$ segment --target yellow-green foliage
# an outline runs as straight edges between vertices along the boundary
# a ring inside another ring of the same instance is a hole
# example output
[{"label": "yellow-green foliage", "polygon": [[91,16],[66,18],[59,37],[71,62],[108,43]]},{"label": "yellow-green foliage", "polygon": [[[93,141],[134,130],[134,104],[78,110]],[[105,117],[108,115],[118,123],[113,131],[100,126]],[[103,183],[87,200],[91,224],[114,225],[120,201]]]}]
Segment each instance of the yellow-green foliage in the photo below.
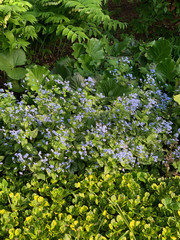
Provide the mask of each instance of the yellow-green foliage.
[{"label": "yellow-green foliage", "polygon": [[37,20],[36,19],[34,15],[29,11],[32,7],[31,3],[27,1],[17,0],[4,0],[0,1],[0,49],[5,49],[10,48],[10,50],[21,47],[25,49],[29,44],[30,43],[26,40],[37,38],[37,34],[33,25],[35,24]]},{"label": "yellow-green foliage", "polygon": [[1,239],[57,239],[93,239],[91,240],[100,239],[130,239],[157,239],[161,240],[170,239],[180,239],[180,203],[180,179],[178,176],[167,179],[158,178],[145,172],[138,172],[136,173],[125,173],[107,174],[93,173],[81,176],[65,174],[60,175],[57,180],[49,179],[45,181],[38,181],[27,176],[12,180],[2,179],[0,183],[0,235]]}]

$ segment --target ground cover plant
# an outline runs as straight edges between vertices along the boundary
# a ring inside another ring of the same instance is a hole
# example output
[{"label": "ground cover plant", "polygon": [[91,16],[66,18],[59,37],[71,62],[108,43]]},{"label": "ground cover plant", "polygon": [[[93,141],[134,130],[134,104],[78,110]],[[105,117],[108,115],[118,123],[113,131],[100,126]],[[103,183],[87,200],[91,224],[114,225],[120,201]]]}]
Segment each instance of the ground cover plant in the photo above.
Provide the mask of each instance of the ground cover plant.
[{"label": "ground cover plant", "polygon": [[[111,20],[105,7],[108,1],[41,1],[1,1],[0,10],[3,14],[0,20],[1,36],[0,68],[3,72],[6,81],[0,91],[0,239],[66,239],[89,240],[110,239],[143,239],[180,239],[180,156],[180,80],[179,55],[180,51],[178,37],[162,38],[147,42],[138,41],[132,36],[122,34],[120,41],[114,37],[113,28],[125,26],[119,22]],[[36,65],[29,56],[39,46],[47,52],[52,49],[43,46],[53,43],[63,48],[63,35],[72,40],[72,56],[62,56],[52,67]],[[28,45],[16,45],[17,41]],[[9,39],[16,41],[14,46]],[[22,25],[31,32],[23,30]],[[34,41],[30,40],[35,32]],[[87,32],[94,26],[92,32]]]}]

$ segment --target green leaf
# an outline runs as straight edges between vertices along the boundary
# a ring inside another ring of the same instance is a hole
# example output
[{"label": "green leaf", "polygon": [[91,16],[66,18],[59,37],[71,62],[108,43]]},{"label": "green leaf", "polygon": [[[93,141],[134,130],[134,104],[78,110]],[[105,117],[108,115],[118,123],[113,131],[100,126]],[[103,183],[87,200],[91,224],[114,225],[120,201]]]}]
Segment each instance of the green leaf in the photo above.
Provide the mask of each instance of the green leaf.
[{"label": "green leaf", "polygon": [[121,42],[116,43],[113,47],[114,54],[117,56],[120,56],[123,51],[123,50],[127,49],[129,44],[130,44],[131,40],[131,38],[127,37]]},{"label": "green leaf", "polygon": [[21,145],[19,144],[15,144],[14,147],[14,151],[17,152],[21,147]]},{"label": "green leaf", "polygon": [[84,83],[84,78],[78,73],[74,73],[74,75],[70,80],[70,86],[75,90],[82,87],[82,85],[80,84]]},{"label": "green leaf", "polygon": [[1,185],[0,183],[0,187],[4,192],[6,188],[7,190],[8,185],[8,182],[4,179],[3,178]]},{"label": "green leaf", "polygon": [[52,70],[51,73],[56,74],[57,74],[61,75],[63,79],[68,78],[70,75],[71,77],[70,65],[71,67],[72,61],[69,57],[64,57],[66,58],[61,58],[60,60],[56,62],[55,66]]},{"label": "green leaf", "polygon": [[67,36],[70,30],[71,29],[65,28],[62,32],[63,37],[64,36]]},{"label": "green leaf", "polygon": [[147,174],[148,173],[142,172],[138,172],[137,175],[137,179],[145,183],[146,182]]},{"label": "green leaf", "polygon": [[31,143],[27,143],[24,147],[26,150],[27,151],[29,152],[27,153],[36,154],[38,153],[37,149],[35,149]]},{"label": "green leaf", "polygon": [[21,49],[16,49],[18,50],[14,50],[10,55],[10,57],[12,53],[13,61],[15,66],[21,66],[25,64],[26,62],[26,57],[25,52]]},{"label": "green leaf", "polygon": [[24,77],[26,72],[27,71],[23,68],[15,68],[16,66],[20,66],[25,64],[26,60],[26,56],[23,50],[19,49],[17,49],[12,52],[8,52],[0,53],[0,70],[5,71],[10,78],[18,80]]},{"label": "green leaf", "polygon": [[13,31],[6,31],[4,34],[9,41],[9,44],[12,45],[16,40],[13,33],[11,32]]},{"label": "green leaf", "polygon": [[111,198],[111,200],[112,202],[116,202],[117,200],[115,195],[114,194]]},{"label": "green leaf", "polygon": [[69,234],[65,234],[64,239],[65,240],[71,240],[72,239],[70,235]]},{"label": "green leaf", "polygon": [[93,38],[89,40],[86,47],[86,51],[91,58],[98,64],[102,63],[101,62],[101,60],[103,60],[105,56],[104,50],[102,45],[101,44],[100,40]]},{"label": "green leaf", "polygon": [[165,207],[169,207],[169,204],[171,204],[172,200],[171,198],[164,198],[163,200],[162,198],[162,203],[163,203]]},{"label": "green leaf", "polygon": [[171,45],[169,41],[162,38],[161,38],[158,40],[153,42],[152,46],[150,48],[147,52],[147,57],[156,63],[160,63],[158,62],[165,60],[163,59],[167,58],[171,56]]},{"label": "green leaf", "polygon": [[2,162],[4,160],[5,156],[0,156],[0,162]]},{"label": "green leaf", "polygon": [[37,177],[37,179],[40,179],[45,181],[46,177],[44,173],[38,173],[34,175],[36,176],[34,177]]},{"label": "green leaf", "polygon": [[0,70],[5,71],[9,69],[10,69],[14,68],[15,64],[14,66],[13,58],[11,57],[9,57],[8,53],[0,53]]},{"label": "green leaf", "polygon": [[170,208],[175,211],[176,211],[180,210],[180,202],[176,202],[171,204],[170,203]]},{"label": "green leaf", "polygon": [[74,33],[71,38],[72,43],[77,39],[77,35],[78,34]]},{"label": "green leaf", "polygon": [[173,167],[177,169],[179,173],[180,171],[180,161],[175,162],[177,161],[173,162]]},{"label": "green leaf", "polygon": [[35,138],[37,137],[39,129],[38,131],[38,128],[37,128],[32,131],[31,132],[30,137],[34,139]]},{"label": "green leaf", "polygon": [[167,58],[165,59],[157,65],[156,69],[156,73],[158,77],[163,81],[161,82],[166,82],[166,80],[167,80],[171,81],[176,75],[175,63],[173,59],[169,58]]},{"label": "green leaf", "polygon": [[50,72],[49,70],[42,66],[35,65],[33,68],[29,69],[27,69],[26,79],[27,83],[30,87],[32,91],[39,91],[40,86],[43,82],[43,81],[45,78]]},{"label": "green leaf", "polygon": [[24,92],[24,88],[20,86],[19,81],[15,80],[11,80],[12,88],[11,88],[13,92],[21,93]]},{"label": "green leaf", "polygon": [[180,106],[180,94],[176,95],[173,96],[174,101],[176,101]]},{"label": "green leaf", "polygon": [[11,69],[8,69],[10,70],[6,71],[8,76],[13,79],[18,80],[23,79],[25,77],[26,73],[26,69],[22,68],[15,68]]},{"label": "green leaf", "polygon": [[83,44],[79,43],[77,43],[73,44],[73,47],[72,47],[74,51],[72,55],[77,59],[78,59],[80,55],[84,52],[84,49]]}]

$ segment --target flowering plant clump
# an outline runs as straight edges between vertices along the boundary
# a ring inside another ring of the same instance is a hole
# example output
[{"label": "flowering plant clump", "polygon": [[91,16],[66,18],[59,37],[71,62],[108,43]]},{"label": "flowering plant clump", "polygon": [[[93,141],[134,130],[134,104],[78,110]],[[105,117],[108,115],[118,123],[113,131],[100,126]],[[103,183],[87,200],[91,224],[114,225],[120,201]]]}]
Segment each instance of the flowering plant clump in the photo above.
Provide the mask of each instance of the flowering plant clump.
[{"label": "flowering plant clump", "polygon": [[[13,173],[25,174],[30,171],[40,178],[45,179],[45,171],[55,179],[60,172],[67,170],[75,172],[80,172],[86,169],[90,169],[102,167],[108,172],[115,170],[129,169],[137,166],[155,163],[164,163],[167,159],[170,150],[169,146],[178,142],[180,131],[173,123],[169,113],[172,107],[176,103],[158,88],[144,90],[143,86],[134,88],[132,85],[130,94],[109,99],[96,90],[96,82],[90,77],[82,83],[82,87],[77,89],[76,91],[71,88],[68,81],[64,81],[53,76],[46,78],[44,86],[40,85],[39,89],[34,93],[23,94],[21,101],[17,101],[12,92],[6,91],[1,91],[0,96],[0,107],[1,111],[0,126],[0,142],[1,170],[6,169],[13,169]],[[179,147],[176,146],[173,150],[172,157],[173,161],[179,160]],[[153,77],[147,76],[146,83],[152,85]]]}]

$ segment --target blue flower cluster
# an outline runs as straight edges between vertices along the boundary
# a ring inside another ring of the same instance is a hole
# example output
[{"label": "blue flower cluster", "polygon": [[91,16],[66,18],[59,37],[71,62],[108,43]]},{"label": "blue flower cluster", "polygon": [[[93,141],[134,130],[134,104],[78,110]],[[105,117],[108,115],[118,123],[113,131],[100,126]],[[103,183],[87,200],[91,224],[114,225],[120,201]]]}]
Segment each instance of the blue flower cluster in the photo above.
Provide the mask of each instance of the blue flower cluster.
[{"label": "blue flower cluster", "polygon": [[[73,162],[86,162],[90,165],[98,166],[98,163],[102,165],[107,165],[111,168],[123,168],[143,164],[148,164],[154,162],[165,162],[167,151],[164,147],[177,142],[180,132],[174,132],[174,127],[167,110],[172,104],[172,100],[156,86],[154,91],[140,87],[134,90],[131,94],[120,96],[109,103],[103,100],[107,98],[95,90],[96,81],[90,77],[82,83],[82,87],[75,91],[70,87],[70,82],[54,79],[53,89],[45,89],[41,86],[38,95],[33,97],[33,104],[28,105],[25,96],[21,101],[17,101],[11,92],[0,90],[0,102],[1,118],[2,122],[0,126],[0,155],[7,156],[9,150],[14,164],[19,163],[21,172],[29,169],[34,172],[39,171],[46,171],[50,174],[59,172],[69,168]],[[180,149],[178,145],[172,152],[174,161],[180,159]],[[154,78],[148,75],[146,80],[147,84],[155,85]],[[123,59],[128,63],[129,59]],[[92,96],[92,89],[94,93]]]}]

